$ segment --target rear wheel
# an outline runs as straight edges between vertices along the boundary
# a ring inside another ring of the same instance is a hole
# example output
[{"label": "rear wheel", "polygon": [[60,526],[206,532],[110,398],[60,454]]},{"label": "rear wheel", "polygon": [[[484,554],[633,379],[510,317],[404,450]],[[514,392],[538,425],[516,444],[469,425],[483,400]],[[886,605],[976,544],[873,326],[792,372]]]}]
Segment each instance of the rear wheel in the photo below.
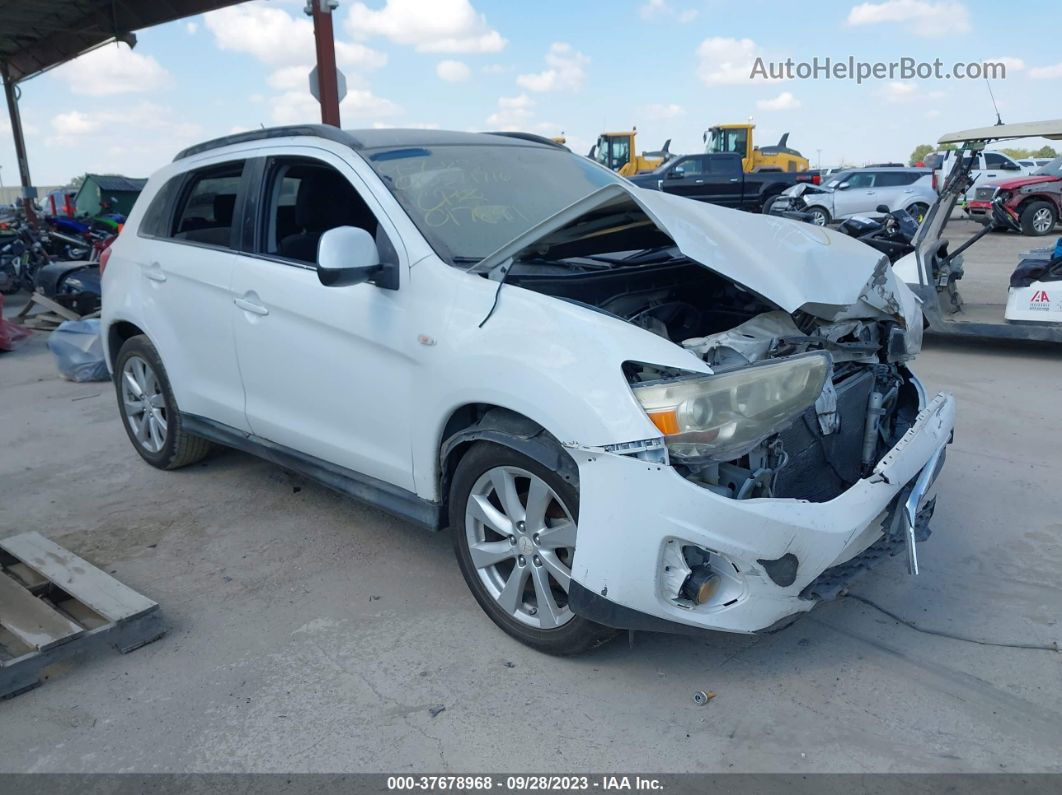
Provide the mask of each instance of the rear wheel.
[{"label": "rear wheel", "polygon": [[825,226],[829,224],[831,220],[830,214],[823,208],[815,206],[808,209],[807,212],[810,217],[810,222],[819,226]]},{"label": "rear wheel", "polygon": [[453,477],[450,498],[450,521],[455,551],[463,576],[484,612],[506,633],[537,650],[560,656],[580,653],[608,641],[616,631],[575,615],[570,609],[568,595],[577,536],[578,494],[576,487],[530,458],[504,446],[482,442],[475,444],[461,460]]},{"label": "rear wheel", "polygon": [[1027,205],[1023,210],[1020,217],[1020,222],[1023,234],[1031,236],[1042,236],[1051,233],[1057,221],[1057,213],[1055,208],[1051,203],[1044,201],[1034,201]]},{"label": "rear wheel", "polygon": [[183,431],[179,410],[159,354],[145,335],[131,337],[123,344],[114,363],[114,380],[120,412],[127,434],[135,449],[146,462],[160,469],[175,469],[201,460],[211,449],[210,442]]},{"label": "rear wheel", "polygon": [[920,202],[916,202],[907,207],[906,210],[916,221],[920,225],[929,209],[927,204]]}]

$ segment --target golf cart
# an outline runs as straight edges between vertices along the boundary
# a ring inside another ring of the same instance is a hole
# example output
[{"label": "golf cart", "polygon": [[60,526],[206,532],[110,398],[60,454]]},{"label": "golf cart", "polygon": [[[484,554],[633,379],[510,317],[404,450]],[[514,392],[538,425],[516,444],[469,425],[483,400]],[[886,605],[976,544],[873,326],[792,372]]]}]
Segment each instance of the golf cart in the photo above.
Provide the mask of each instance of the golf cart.
[{"label": "golf cart", "polygon": [[923,310],[931,331],[939,334],[964,337],[1062,342],[1062,269],[1047,253],[1041,266],[1024,260],[1019,268],[1026,276],[1016,281],[1012,277],[1008,302],[966,303],[960,294],[958,284],[963,274],[963,252],[994,228],[1011,225],[1006,210],[998,198],[993,204],[993,212],[987,215],[982,229],[952,251],[943,235],[957,201],[963,196],[971,183],[971,170],[978,161],[977,155],[992,141],[1034,137],[1062,140],[1062,120],[991,126],[948,134],[939,139],[939,144],[957,144],[959,148],[936,201],[927,213],[913,241],[914,252],[897,261],[893,266],[895,273],[907,283],[923,302]]}]

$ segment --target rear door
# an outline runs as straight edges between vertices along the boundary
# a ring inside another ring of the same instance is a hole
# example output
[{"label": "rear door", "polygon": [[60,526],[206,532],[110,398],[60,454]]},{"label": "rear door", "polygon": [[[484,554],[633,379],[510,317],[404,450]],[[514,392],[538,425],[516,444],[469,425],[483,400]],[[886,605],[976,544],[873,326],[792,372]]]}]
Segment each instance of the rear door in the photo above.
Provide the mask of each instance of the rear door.
[{"label": "rear door", "polygon": [[167,370],[177,402],[183,412],[207,418],[241,430],[246,428],[243,394],[234,348],[231,286],[239,232],[232,220],[238,216],[246,194],[246,160],[234,159],[175,176],[154,197],[137,232],[139,236],[152,239],[151,245],[135,247],[144,254],[137,263],[143,283],[140,313],[150,321],[149,334]]},{"label": "rear door", "polygon": [[751,197],[744,195],[745,185],[741,158],[737,156],[704,156],[705,164],[705,189],[704,196],[706,201],[730,207],[739,207]]},{"label": "rear door", "polygon": [[413,491],[409,405],[413,366],[409,349],[413,342],[405,305],[410,289],[386,290],[369,283],[340,287],[324,287],[316,274],[317,245],[324,230],[338,226],[360,226],[375,235],[382,258],[399,263],[403,283],[409,265],[395,229],[359,175],[341,158],[320,148],[292,146],[259,163],[262,184],[249,205],[253,229],[245,255],[238,258],[233,281],[235,339],[246,397],[246,420],[254,434],[302,454]]}]

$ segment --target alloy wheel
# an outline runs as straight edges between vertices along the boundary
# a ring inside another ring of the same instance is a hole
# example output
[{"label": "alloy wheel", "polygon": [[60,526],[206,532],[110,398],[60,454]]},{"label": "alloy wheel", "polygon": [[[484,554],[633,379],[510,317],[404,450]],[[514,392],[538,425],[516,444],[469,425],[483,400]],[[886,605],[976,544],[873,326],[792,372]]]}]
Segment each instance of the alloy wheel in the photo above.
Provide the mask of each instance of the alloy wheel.
[{"label": "alloy wheel", "polygon": [[1050,231],[1054,223],[1054,219],[1052,213],[1048,208],[1044,207],[1036,211],[1033,216],[1032,223],[1033,229],[1039,234],[1045,234]]},{"label": "alloy wheel", "polygon": [[553,629],[563,625],[575,617],[567,603],[577,531],[576,521],[556,492],[541,478],[519,467],[502,466],[489,469],[473,485],[465,507],[465,529],[471,561],[479,578],[498,605],[512,618],[537,629]]},{"label": "alloy wheel", "polygon": [[127,421],[137,443],[148,453],[158,453],[165,444],[168,426],[166,404],[161,385],[151,365],[139,356],[131,356],[126,360],[121,373],[121,394]]},{"label": "alloy wheel", "polygon": [[811,216],[811,222],[816,225],[821,226],[826,226],[826,216],[822,211],[818,210],[813,210],[810,212]]}]

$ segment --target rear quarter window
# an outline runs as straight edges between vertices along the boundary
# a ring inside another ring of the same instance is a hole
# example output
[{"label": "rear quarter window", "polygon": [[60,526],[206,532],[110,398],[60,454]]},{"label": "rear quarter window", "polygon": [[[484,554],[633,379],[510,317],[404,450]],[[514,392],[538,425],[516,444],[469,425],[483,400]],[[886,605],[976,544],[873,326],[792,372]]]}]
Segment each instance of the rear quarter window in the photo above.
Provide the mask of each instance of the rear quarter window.
[{"label": "rear quarter window", "polygon": [[155,195],[144,214],[138,229],[138,235],[146,237],[169,237],[173,208],[173,200],[184,175],[179,175],[169,179]]}]

